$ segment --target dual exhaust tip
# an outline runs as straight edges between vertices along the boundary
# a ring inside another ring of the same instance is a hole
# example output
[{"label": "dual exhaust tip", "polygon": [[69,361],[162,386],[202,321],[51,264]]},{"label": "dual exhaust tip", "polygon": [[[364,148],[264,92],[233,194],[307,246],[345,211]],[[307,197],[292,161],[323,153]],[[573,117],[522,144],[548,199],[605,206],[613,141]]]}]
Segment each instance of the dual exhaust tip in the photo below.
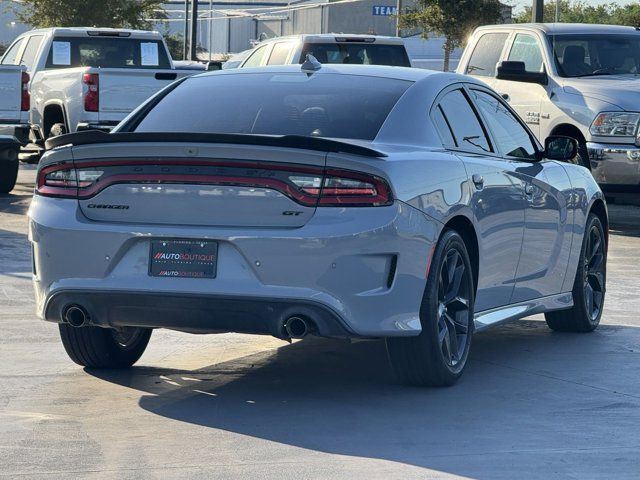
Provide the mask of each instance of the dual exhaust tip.
[{"label": "dual exhaust tip", "polygon": [[79,305],[69,305],[64,309],[62,317],[64,321],[73,327],[79,328],[85,326],[89,323],[89,315],[85,308]]},{"label": "dual exhaust tip", "polygon": [[[307,318],[300,316],[291,316],[284,321],[283,328],[286,338],[301,339],[314,330],[314,326]],[[66,306],[62,315],[64,321],[73,327],[79,328],[85,326],[89,323],[90,318],[86,309],[79,305],[74,304]]]}]

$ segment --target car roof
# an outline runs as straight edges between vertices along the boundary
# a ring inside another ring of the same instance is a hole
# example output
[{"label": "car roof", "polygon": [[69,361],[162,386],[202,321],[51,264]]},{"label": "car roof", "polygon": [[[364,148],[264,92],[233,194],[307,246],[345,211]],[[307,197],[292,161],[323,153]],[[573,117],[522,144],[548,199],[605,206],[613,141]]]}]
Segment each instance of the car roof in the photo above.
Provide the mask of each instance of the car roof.
[{"label": "car roof", "polygon": [[[334,64],[326,64],[312,74],[337,74],[367,76],[411,81],[416,82],[428,78],[445,78],[459,77],[458,81],[477,83],[473,78],[457,74],[416,68],[376,65]],[[297,64],[291,65],[278,65],[237,69],[233,69],[209,72],[197,75],[194,78],[213,75],[231,75],[265,73],[301,73],[301,65]]]},{"label": "car roof", "polygon": [[84,27],[52,27],[54,28],[37,29],[26,32],[22,35],[41,34],[51,34],[55,36],[82,37],[88,36],[89,32],[94,33],[95,31],[96,36],[102,36],[98,34],[103,32],[105,37],[114,38],[119,38],[112,34],[124,34],[123,38],[151,38],[158,39],[162,37],[158,31],[151,31],[127,29]]},{"label": "car roof", "polygon": [[275,37],[264,40],[255,46],[269,42],[282,41],[301,41],[307,43],[349,43],[350,39],[354,43],[368,43],[363,41],[368,39],[370,43],[389,45],[400,45],[404,44],[403,39],[398,37],[360,34],[338,33],[328,33],[324,34],[304,34]]},{"label": "car roof", "polygon": [[635,27],[615,25],[583,24],[573,23],[525,23],[521,24],[514,24],[492,25],[480,27],[476,31],[491,30],[536,30],[546,34],[556,35],[559,34],[625,34],[640,33]]}]

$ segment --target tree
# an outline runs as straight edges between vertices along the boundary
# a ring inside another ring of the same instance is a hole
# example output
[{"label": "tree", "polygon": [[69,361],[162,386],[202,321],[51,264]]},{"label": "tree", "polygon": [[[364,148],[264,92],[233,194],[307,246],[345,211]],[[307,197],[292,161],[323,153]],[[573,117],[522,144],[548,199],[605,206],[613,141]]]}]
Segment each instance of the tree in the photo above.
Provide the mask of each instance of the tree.
[{"label": "tree", "polygon": [[164,38],[170,53],[172,59],[182,59],[183,57],[184,39],[182,34],[176,33],[169,33],[168,31],[164,33]]},{"label": "tree", "polygon": [[37,28],[86,26],[122,28],[149,29],[152,23],[147,18],[166,18],[166,14],[162,6],[162,0],[103,0],[99,2],[95,0],[22,0],[20,4],[16,6],[15,13],[19,21]]},{"label": "tree", "polygon": [[0,42],[0,57],[3,56],[6,51],[8,47],[8,44]]},{"label": "tree", "polygon": [[[562,0],[558,0],[559,14],[559,21],[565,23],[613,24],[618,25],[640,26],[640,3],[630,4],[622,6],[612,3],[600,5],[589,5],[582,1]],[[555,22],[556,0],[545,2],[544,9],[543,18],[545,22]],[[532,15],[531,7],[527,7],[513,18],[514,22],[521,23],[531,22]]]},{"label": "tree", "polygon": [[442,36],[446,39],[443,46],[444,55],[443,70],[448,72],[451,53],[455,48],[462,47],[470,34],[477,26],[499,22],[503,6],[498,0],[418,0],[416,9],[399,14],[399,28],[416,28],[422,30],[422,36],[427,39],[430,34]]}]

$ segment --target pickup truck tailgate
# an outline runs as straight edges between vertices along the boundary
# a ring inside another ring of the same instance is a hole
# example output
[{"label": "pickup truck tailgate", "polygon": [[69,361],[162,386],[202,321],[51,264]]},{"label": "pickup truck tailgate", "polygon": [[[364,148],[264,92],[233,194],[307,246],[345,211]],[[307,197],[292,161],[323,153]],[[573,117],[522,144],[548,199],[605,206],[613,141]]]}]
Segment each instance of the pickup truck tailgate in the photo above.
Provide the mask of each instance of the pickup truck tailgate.
[{"label": "pickup truck tailgate", "polygon": [[22,77],[22,72],[26,70],[25,66],[13,65],[0,65],[0,123],[13,122],[19,121],[21,116],[21,99]]},{"label": "pickup truck tailgate", "polygon": [[170,69],[162,70],[138,69],[91,69],[92,74],[95,70],[99,77],[100,103],[100,114],[123,113],[127,114],[151,96],[177,79],[202,72],[191,70],[174,70]]}]

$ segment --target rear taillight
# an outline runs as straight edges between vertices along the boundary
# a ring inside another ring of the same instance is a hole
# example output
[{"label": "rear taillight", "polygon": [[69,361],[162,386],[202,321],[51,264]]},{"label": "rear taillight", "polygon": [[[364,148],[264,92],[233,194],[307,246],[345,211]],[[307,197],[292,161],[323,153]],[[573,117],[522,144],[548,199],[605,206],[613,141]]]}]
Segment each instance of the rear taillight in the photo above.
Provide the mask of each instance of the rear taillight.
[{"label": "rear taillight", "polygon": [[387,183],[379,177],[359,172],[339,169],[329,169],[325,171],[321,168],[297,165],[260,162],[192,161],[178,162],[174,159],[152,160],[141,159],[137,160],[108,160],[84,163],[75,168],[69,164],[61,164],[44,167],[38,174],[37,193],[46,196],[87,199],[93,197],[109,186],[119,184],[194,184],[221,185],[273,189],[302,205],[313,207],[384,206],[392,203],[392,196]]},{"label": "rear taillight", "polygon": [[92,112],[99,112],[99,78],[98,74],[83,74],[83,84],[87,86],[84,96],[84,107],[85,111]]},{"label": "rear taillight", "polygon": [[366,174],[342,170],[329,169],[322,178],[304,177],[300,176],[290,177],[290,180],[304,192],[315,197],[319,197],[317,205],[326,207],[345,206],[383,206],[391,203],[391,195],[388,185],[380,178]]},{"label": "rear taillight", "polygon": [[22,71],[21,82],[21,111],[30,111],[30,101],[29,84],[30,78],[28,73]]},{"label": "rear taillight", "polygon": [[105,172],[96,168],[80,169],[76,170],[69,164],[62,164],[60,165],[54,165],[43,168],[38,174],[36,192],[41,195],[64,198],[78,198],[80,192],[85,191],[90,187],[94,186],[97,181]]}]

